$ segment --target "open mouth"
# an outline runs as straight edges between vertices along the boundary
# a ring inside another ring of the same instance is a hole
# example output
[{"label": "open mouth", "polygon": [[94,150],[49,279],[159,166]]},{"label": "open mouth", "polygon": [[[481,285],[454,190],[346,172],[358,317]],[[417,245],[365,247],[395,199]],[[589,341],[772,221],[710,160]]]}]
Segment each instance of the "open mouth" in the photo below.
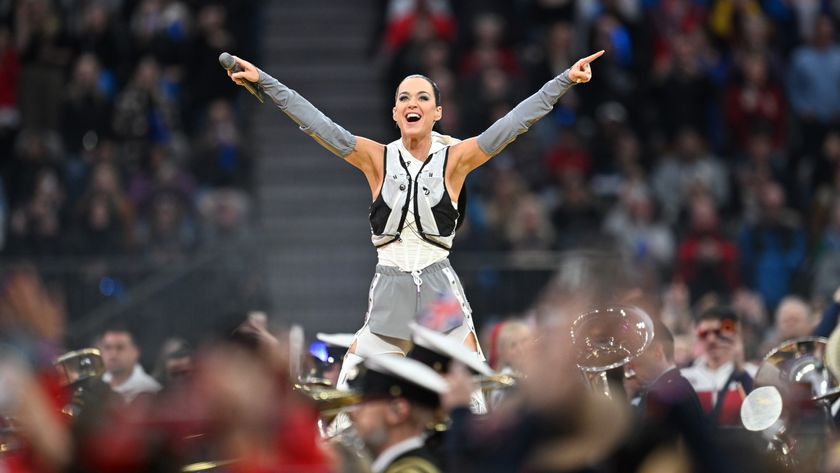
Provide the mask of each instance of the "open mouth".
[{"label": "open mouth", "polygon": [[413,112],[406,115],[406,119],[409,123],[413,123],[418,122],[421,118],[420,114],[414,113]]}]

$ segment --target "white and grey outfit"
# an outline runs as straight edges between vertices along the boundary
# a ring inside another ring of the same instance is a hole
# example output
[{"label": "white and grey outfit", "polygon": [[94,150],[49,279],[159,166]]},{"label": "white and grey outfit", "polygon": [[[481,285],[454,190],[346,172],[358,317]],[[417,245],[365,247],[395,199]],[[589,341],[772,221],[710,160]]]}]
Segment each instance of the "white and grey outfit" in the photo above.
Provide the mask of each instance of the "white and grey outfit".
[{"label": "white and grey outfit", "polygon": [[444,297],[450,297],[457,301],[463,319],[461,323],[447,328],[454,329],[466,323],[466,333],[473,332],[470,308],[460,283],[447,258],[458,223],[460,215],[445,186],[445,173],[449,147],[446,137],[435,134],[429,155],[423,163],[413,158],[398,140],[386,146],[384,160],[384,177],[379,196],[371,206],[370,217],[372,241],[379,254],[379,262],[370,289],[366,324],[373,333],[405,340],[410,340],[409,324],[434,301]]},{"label": "white and grey outfit", "polygon": [[[362,357],[382,353],[401,353],[401,349],[374,334],[406,340],[410,337],[409,325],[432,299],[444,295],[456,298],[464,319],[460,325],[447,331],[448,335],[463,340],[474,331],[470,308],[458,279],[446,258],[462,215],[455,202],[463,207],[466,202],[464,196],[449,196],[445,184],[445,172],[450,146],[458,141],[433,132],[431,149],[425,161],[416,160],[404,147],[400,139],[389,144],[384,149],[384,176],[379,196],[370,207],[372,241],[378,252],[379,263],[370,288],[368,312],[362,329],[356,334],[355,352],[346,354],[338,384],[343,384],[351,367],[357,365]],[[259,85],[263,92],[306,133],[331,152],[341,157],[347,157],[355,150],[356,137],[332,121],[300,95],[264,72],[259,70]],[[537,121],[551,111],[557,101],[573,84],[567,71],[544,84],[541,89],[518,105],[475,139],[485,155],[494,156]]]}]

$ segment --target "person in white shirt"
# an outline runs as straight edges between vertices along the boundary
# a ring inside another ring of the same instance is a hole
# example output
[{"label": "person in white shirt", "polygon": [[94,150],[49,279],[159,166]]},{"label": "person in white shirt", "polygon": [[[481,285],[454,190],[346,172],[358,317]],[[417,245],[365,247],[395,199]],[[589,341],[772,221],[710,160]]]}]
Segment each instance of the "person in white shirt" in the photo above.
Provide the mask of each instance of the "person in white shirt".
[{"label": "person in white shirt", "polygon": [[103,381],[110,385],[111,389],[120,394],[126,403],[130,403],[139,395],[145,393],[154,393],[160,390],[161,386],[154,378],[147,374],[139,363],[140,351],[136,345],[132,335],[128,330],[120,328],[106,330],[101,338],[100,347],[106,372],[102,377]]},{"label": "person in white shirt", "polygon": [[726,307],[712,307],[699,316],[696,328],[696,335],[703,352],[691,367],[683,369],[681,373],[691,384],[697,393],[704,411],[715,426],[740,426],[740,407],[743,400],[752,389],[752,383],[755,370],[741,361],[738,348],[742,345],[740,327],[737,314],[731,309]]}]

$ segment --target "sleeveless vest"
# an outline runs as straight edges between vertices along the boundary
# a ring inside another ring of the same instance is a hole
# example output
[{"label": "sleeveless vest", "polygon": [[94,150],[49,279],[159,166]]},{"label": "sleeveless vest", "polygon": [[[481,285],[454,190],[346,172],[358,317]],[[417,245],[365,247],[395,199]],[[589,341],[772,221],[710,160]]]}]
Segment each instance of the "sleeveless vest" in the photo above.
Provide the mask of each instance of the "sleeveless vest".
[{"label": "sleeveless vest", "polygon": [[373,245],[378,248],[399,240],[409,212],[413,213],[417,230],[423,241],[449,251],[467,198],[462,190],[457,209],[453,207],[451,197],[446,189],[444,176],[450,147],[434,140],[428,158],[422,163],[418,162],[410,164],[421,166],[416,179],[412,179],[408,166],[408,160],[415,160],[410,156],[403,156],[396,141],[385,146],[383,183],[378,197],[370,206],[370,221]]}]

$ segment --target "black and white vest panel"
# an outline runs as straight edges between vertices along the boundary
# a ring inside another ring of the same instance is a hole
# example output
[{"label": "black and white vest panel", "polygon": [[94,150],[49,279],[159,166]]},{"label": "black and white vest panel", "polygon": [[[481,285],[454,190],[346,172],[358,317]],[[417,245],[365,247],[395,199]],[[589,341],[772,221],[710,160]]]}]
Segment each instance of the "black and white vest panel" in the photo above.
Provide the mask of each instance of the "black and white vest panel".
[{"label": "black and white vest panel", "polygon": [[[421,163],[408,155],[397,140],[385,146],[384,167],[384,177],[379,196],[370,206],[370,220],[373,245],[378,248],[398,240],[405,229],[407,220],[413,220],[413,228],[424,241],[447,250],[451,248],[460,214],[453,204],[445,185],[445,171],[450,147],[434,141],[428,158]],[[421,166],[415,180],[408,166]]]}]

